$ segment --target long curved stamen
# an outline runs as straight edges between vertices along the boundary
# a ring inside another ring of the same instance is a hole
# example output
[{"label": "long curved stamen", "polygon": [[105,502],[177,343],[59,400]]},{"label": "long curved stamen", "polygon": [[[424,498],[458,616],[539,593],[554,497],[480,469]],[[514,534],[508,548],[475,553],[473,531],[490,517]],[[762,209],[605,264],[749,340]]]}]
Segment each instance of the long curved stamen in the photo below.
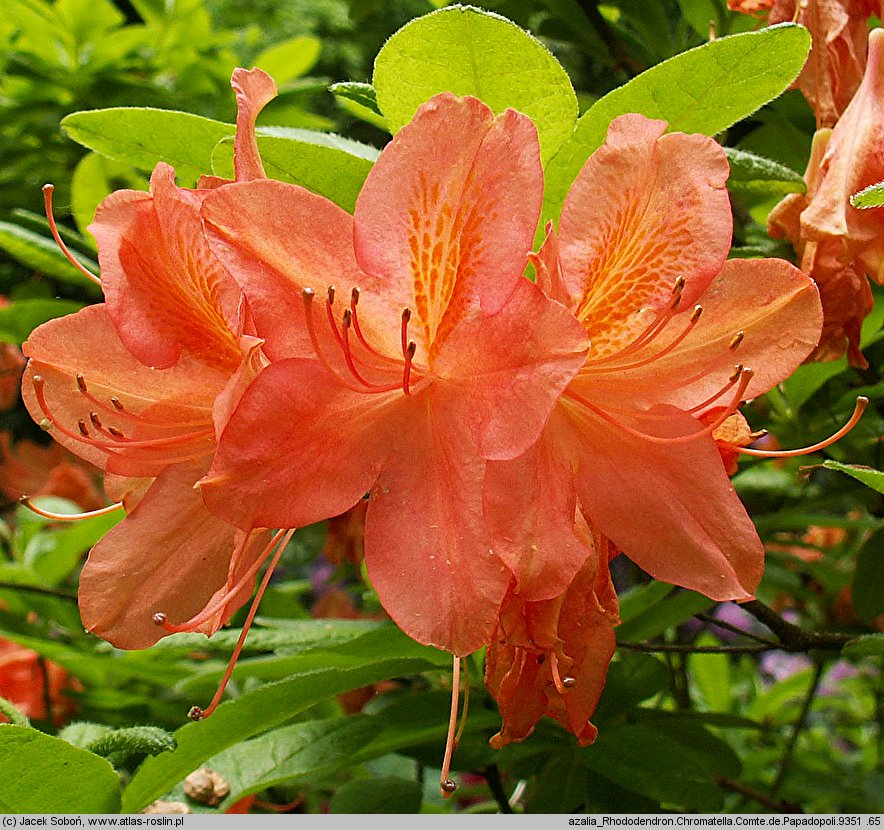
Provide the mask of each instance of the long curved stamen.
[{"label": "long curved stamen", "polygon": [[214,429],[200,430],[176,436],[151,439],[128,439],[118,430],[112,432],[108,429],[113,440],[98,440],[91,436],[83,420],[78,421],[79,435],[68,428],[54,416],[49,407],[45,397],[45,380],[39,375],[34,375],[32,380],[38,404],[46,419],[64,435],[74,440],[105,450],[152,448],[172,446],[178,446],[187,441],[205,438],[214,435]]},{"label": "long curved stamen", "polygon": [[470,692],[469,665],[469,659],[461,661],[464,675],[464,697],[460,717],[460,722],[454,740],[454,750],[458,746],[465,730],[469,708]]},{"label": "long curved stamen", "polygon": [[404,308],[401,317],[401,346],[404,357],[407,352],[409,343],[408,334],[408,326],[411,316],[411,312],[409,308]]},{"label": "long curved stamen", "polygon": [[[703,311],[702,306],[696,305],[685,329],[673,340],[661,350],[651,355],[631,363],[600,367],[590,364],[584,372],[588,373],[597,373],[630,370],[643,367],[652,363],[670,353],[682,343],[694,329]],[[643,345],[647,345],[651,340],[647,340]]]},{"label": "long curved stamen", "polygon": [[693,441],[710,434],[738,409],[743,394],[754,374],[753,370],[743,368],[741,372],[737,390],[731,402],[715,420],[698,431],[686,435],[670,437],[656,436],[633,428],[619,421],[604,410],[594,405],[581,396],[567,389],[565,395],[589,409],[608,423],[637,438],[654,443],[665,444],[678,444]]},{"label": "long curved stamen", "polygon": [[834,443],[853,429],[860,419],[870,400],[864,396],[858,396],[854,411],[848,422],[832,435],[826,439],[807,447],[788,450],[762,450],[744,447],[733,446],[734,451],[747,455],[765,458],[782,458],[806,455],[823,449]]},{"label": "long curved stamen", "polygon": [[682,388],[692,385],[722,367],[722,365],[732,360],[732,353],[736,351],[744,340],[744,331],[737,331],[730,340],[728,346],[712,363],[693,375],[683,379],[673,385],[673,388]]},{"label": "long curved stamen", "polygon": [[352,309],[346,309],[343,315],[342,322],[342,339],[341,343],[346,365],[358,382],[369,388],[376,388],[375,386],[364,379],[356,368],[349,342],[349,332],[352,326]]},{"label": "long curved stamen", "polygon": [[711,405],[734,386],[739,380],[744,367],[742,364],[737,364],[734,368],[734,372],[729,376],[728,381],[724,386],[711,396],[702,402],[692,407],[687,411],[692,414],[700,411]]},{"label": "long curved stamen", "polygon": [[561,677],[559,672],[557,652],[553,651],[550,654],[550,667],[554,685],[559,694],[565,694],[576,685],[575,679],[569,676]]},{"label": "long curved stamen", "polygon": [[449,777],[451,761],[454,748],[458,709],[461,658],[454,655],[453,660],[452,687],[452,695],[448,731],[440,778],[440,788],[443,798],[448,798],[456,789],[456,783]]},{"label": "long curved stamen", "polygon": [[[241,591],[255,575],[287,531],[279,530],[272,538],[249,568],[244,572],[233,586],[225,591],[223,595],[189,620],[179,624],[169,622],[166,613],[159,611],[153,615],[153,621],[169,633],[192,632],[222,609],[227,602]],[[234,557],[241,555],[250,538],[246,535],[238,549],[234,552]]]},{"label": "long curved stamen", "polygon": [[31,496],[25,495],[19,498],[19,502],[36,514],[48,519],[61,522],[69,522],[78,521],[109,514],[123,507],[122,502],[112,504],[105,507],[83,512],[71,514],[64,514],[47,510],[36,505],[33,501]]},{"label": "long curved stamen", "polygon": [[367,341],[361,330],[357,310],[358,303],[360,298],[360,289],[357,287],[353,287],[351,294],[350,308],[352,319],[353,330],[357,338],[363,347],[372,354],[377,356],[381,356]]},{"label": "long curved stamen", "polygon": [[[124,418],[140,424],[149,424],[158,428],[175,429],[209,423],[206,418],[189,421],[180,421],[172,423],[152,418],[145,414],[137,414],[129,411],[117,397],[111,396],[109,405],[90,392],[82,373],[77,373],[76,378],[79,392],[98,409],[113,415],[118,418]],[[176,405],[192,408],[196,407],[176,401]]]},{"label": "long curved stamen", "polygon": [[213,698],[208,707],[204,709],[198,706],[193,706],[188,713],[190,718],[194,720],[202,720],[210,716],[216,709],[220,702],[240,654],[264,593],[268,585],[278,561],[294,531],[289,529],[265,573],[249,611],[235,649],[228,664],[223,677]]},{"label": "long curved stamen", "polygon": [[410,377],[413,360],[416,350],[416,343],[411,340],[405,352],[405,363],[403,372],[402,387],[405,394],[409,396],[411,395],[410,386]]},{"label": "long curved stamen", "polygon": [[61,237],[56,224],[53,211],[52,198],[54,190],[54,184],[48,183],[43,186],[44,202],[47,219],[52,235],[56,243],[68,261],[79,271],[91,281],[100,286],[101,282],[100,278],[91,272],[76,259],[68,248]]}]

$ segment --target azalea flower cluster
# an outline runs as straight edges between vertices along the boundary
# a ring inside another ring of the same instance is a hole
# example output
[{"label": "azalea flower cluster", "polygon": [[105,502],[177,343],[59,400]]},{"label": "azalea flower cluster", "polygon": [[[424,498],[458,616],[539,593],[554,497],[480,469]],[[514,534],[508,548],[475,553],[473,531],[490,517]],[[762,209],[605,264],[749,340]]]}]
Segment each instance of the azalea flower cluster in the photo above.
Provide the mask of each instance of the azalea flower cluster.
[{"label": "azalea flower cluster", "polygon": [[177,187],[169,165],[157,165],[149,192],[119,191],[101,203],[91,229],[98,242],[104,303],[43,325],[29,337],[23,391],[29,410],[64,446],[100,467],[127,517],[94,547],[80,577],[80,604],[85,628],[122,648],[142,648],[175,631],[215,632],[248,599],[259,568],[269,561],[262,588],[293,530],[340,514],[366,499],[364,553],[367,572],[386,611],[409,636],[460,657],[486,646],[486,683],[500,705],[504,724],[493,745],[525,739],[544,713],[558,719],[585,744],[595,739],[592,716],[614,648],[618,608],[608,562],[622,551],[652,576],[723,600],[751,598],[764,568],[762,544],[727,475],[734,458],[753,438],[737,407],[787,377],[817,345],[823,320],[818,293],[807,275],[783,260],[727,261],[732,231],[725,155],[713,139],[667,132],[665,123],[630,114],[613,121],[605,144],[586,162],[539,251],[531,252],[541,215],[543,180],[536,129],[529,118],[512,110],[496,115],[479,100],[438,94],[386,146],[364,183],[352,216],[321,195],[265,177],[255,137],[255,118],[276,90],[264,72],[237,70],[236,181],[205,177],[194,190]]},{"label": "azalea flower cluster", "polygon": [[869,29],[869,18],[884,16],[880,0],[729,0],[730,8],[752,14],[769,8],[769,24],[795,19],[809,29],[812,39],[811,55],[795,83],[815,112],[818,126],[805,176],[806,194],[790,194],[772,210],[767,223],[771,237],[788,239],[794,246],[800,267],[814,279],[820,291],[824,312],[823,334],[810,360],[832,360],[847,354],[849,364],[862,368],[869,366],[860,350],[860,327],[874,304],[867,277],[884,284],[884,209],[857,209],[850,204],[851,196],[884,179],[884,98],[884,29]]}]

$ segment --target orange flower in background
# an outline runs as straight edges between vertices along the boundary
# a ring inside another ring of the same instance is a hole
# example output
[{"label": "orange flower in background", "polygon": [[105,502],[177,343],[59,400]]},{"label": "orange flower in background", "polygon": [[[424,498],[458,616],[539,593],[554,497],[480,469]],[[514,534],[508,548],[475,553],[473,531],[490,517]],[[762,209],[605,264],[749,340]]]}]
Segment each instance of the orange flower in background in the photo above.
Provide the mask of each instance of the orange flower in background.
[{"label": "orange flower in background", "polygon": [[768,24],[796,22],[806,27],[812,35],[812,47],[807,62],[795,82],[816,114],[818,126],[832,126],[845,110],[861,82],[865,65],[868,40],[868,20],[871,15],[881,15],[880,0],[727,0],[730,10],[756,15],[769,9]]},{"label": "orange flower in background", "polygon": [[[724,185],[729,169],[721,148],[707,137],[665,132],[665,123],[630,114],[612,121],[606,143],[587,161],[564,203],[558,237],[551,233],[537,260],[539,284],[577,315],[592,342],[588,358],[562,396],[538,443],[518,459],[490,463],[486,479],[486,509],[501,555],[514,572],[524,601],[544,600],[563,592],[589,555],[572,521],[578,508],[591,526],[652,576],[722,600],[751,598],[763,570],[763,548],[753,525],[729,481],[715,436],[744,400],[760,394],[789,375],[818,342],[821,320],[818,294],[810,278],[782,260],[725,261],[731,241],[731,211]],[[541,584],[552,593],[538,592],[536,573],[548,574]]]},{"label": "orange flower in background", "polygon": [[[51,720],[59,726],[74,712],[75,706],[74,700],[63,693],[74,688],[75,683],[65,670],[51,661],[41,660],[36,652],[0,638],[0,696],[8,700],[29,718],[40,720]],[[8,721],[0,712],[0,723]]]},{"label": "orange flower in background", "polygon": [[280,182],[257,181],[227,185],[206,198],[203,213],[219,255],[242,285],[271,363],[250,386],[221,437],[215,464],[201,484],[207,506],[241,526],[299,527],[343,512],[370,491],[365,530],[365,560],[369,576],[389,616],[414,639],[463,655],[483,645],[492,634],[512,575],[494,549],[483,517],[482,488],[486,457],[512,457],[535,440],[557,397],[583,359],[586,343],[578,324],[523,276],[541,205],[542,179],[536,130],[528,118],[510,110],[497,117],[479,100],[443,94],[431,99],[382,151],[360,194],[353,218],[322,197]]},{"label": "orange flower in background", "polygon": [[862,86],[834,129],[819,131],[815,134],[805,179],[807,186],[806,194],[790,194],[775,207],[767,220],[770,236],[787,238],[795,247],[800,266],[818,285],[824,312],[824,324],[820,343],[809,359],[820,360],[836,359],[846,352],[851,365],[864,367],[868,365],[859,349],[861,324],[872,308],[873,301],[866,275],[884,284],[884,210],[877,208],[862,210],[852,207],[849,200],[852,195],[884,178],[884,66],[882,62],[884,30],[876,28],[869,37],[869,62]]}]

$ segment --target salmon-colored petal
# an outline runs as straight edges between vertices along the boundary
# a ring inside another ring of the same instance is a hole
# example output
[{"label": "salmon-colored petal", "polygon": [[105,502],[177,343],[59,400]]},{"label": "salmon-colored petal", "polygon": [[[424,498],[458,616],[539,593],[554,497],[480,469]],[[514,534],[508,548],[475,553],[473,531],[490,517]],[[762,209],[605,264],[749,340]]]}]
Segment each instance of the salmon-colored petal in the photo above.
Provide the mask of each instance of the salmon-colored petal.
[{"label": "salmon-colored petal", "polygon": [[[49,431],[63,446],[106,471],[129,476],[155,476],[170,463],[176,463],[182,455],[197,456],[213,451],[212,405],[228,379],[224,373],[185,354],[172,369],[152,369],[133,357],[122,343],[104,305],[87,306],[75,314],[49,321],[32,332],[22,349],[30,359],[21,390],[29,412],[38,423],[50,417],[56,422]],[[48,414],[39,403],[34,383],[35,376],[41,377]],[[107,432],[111,428],[124,436],[120,441]],[[159,445],[145,445],[131,441],[159,441]],[[93,422],[92,412],[99,418],[101,430]],[[77,376],[82,375],[83,391]],[[87,433],[84,437],[79,421]]]},{"label": "salmon-colored petal", "polygon": [[353,392],[339,384],[315,361],[292,359],[271,364],[258,376],[245,393],[222,434],[212,467],[199,485],[209,509],[243,529],[255,527],[298,528],[344,512],[370,490],[389,451],[398,424],[396,402],[404,396]]},{"label": "salmon-colored petal", "polygon": [[705,407],[729,403],[734,394],[732,383],[728,385],[738,363],[755,372],[741,399],[747,400],[763,393],[790,375],[816,347],[823,320],[818,290],[811,279],[785,260],[769,259],[764,260],[730,260],[700,299],[703,311],[692,331],[668,353],[664,350],[690,327],[688,311],[674,317],[661,335],[620,361],[603,364],[604,372],[595,372],[591,360],[582,374],[586,397],[615,406],[640,409],[664,402],[687,410],[709,401]]},{"label": "salmon-colored petal", "polygon": [[146,365],[163,368],[174,365],[185,350],[206,362],[230,371],[242,360],[236,341],[241,296],[238,288],[213,254],[202,231],[197,198],[175,186],[173,169],[160,163],[151,178],[151,196],[124,190],[111,195],[100,205],[90,229],[98,242],[103,286],[109,312],[127,349]]},{"label": "salmon-colored petal", "polygon": [[540,249],[536,254],[532,253],[529,258],[535,270],[536,277],[535,282],[546,296],[567,307],[571,307],[571,298],[562,274],[558,240],[553,221],[546,224],[546,235]]},{"label": "salmon-colored petal", "polygon": [[730,169],[721,147],[708,137],[675,133],[664,135],[665,122],[653,121],[639,115],[623,115],[611,122],[605,144],[588,159],[564,202],[559,231],[559,249],[563,276],[571,297],[571,307],[585,327],[593,345],[593,354],[601,356],[618,351],[638,336],[652,321],[655,314],[671,305],[676,280],[683,277],[682,305],[689,308],[720,270],[730,248],[732,223],[729,199],[724,185]]},{"label": "salmon-colored petal", "polygon": [[576,532],[574,519],[577,507],[576,487],[569,459],[560,454],[547,432],[532,448],[515,460],[489,463],[486,471],[484,495],[484,513],[495,550],[515,576],[514,596],[523,601],[546,600],[563,593],[592,550],[585,539]]},{"label": "salmon-colored petal", "polygon": [[356,255],[362,268],[382,280],[394,309],[411,308],[418,319],[414,338],[422,350],[444,337],[467,309],[479,305],[487,312],[497,312],[524,271],[539,216],[542,194],[542,174],[536,130],[528,118],[510,110],[497,117],[479,100],[442,93],[420,108],[410,124],[401,129],[382,153],[368,177],[358,198],[355,213]]},{"label": "salmon-colored petal", "polygon": [[503,459],[517,457],[536,440],[559,396],[584,362],[588,344],[582,328],[562,306],[547,299],[536,285],[521,277],[507,303],[495,314],[487,315],[477,310],[465,316],[452,330],[433,363],[433,370],[450,388],[458,388],[471,409],[470,422],[475,428],[479,450],[485,458]]},{"label": "salmon-colored petal", "polygon": [[187,620],[205,607],[213,595],[226,582],[229,563],[239,536],[237,530],[206,510],[194,484],[206,468],[178,464],[162,473],[130,515],[110,531],[92,550],[80,578],[79,599],[82,618],[85,628],[122,649],[147,648],[167,633],[151,619],[156,612],[164,612],[171,621]]},{"label": "salmon-colored petal", "polygon": [[255,131],[257,118],[261,111],[277,94],[276,84],[268,74],[259,68],[248,70],[237,68],[232,73],[231,85],[235,93],[238,108],[234,160],[236,181],[245,181],[265,178],[265,173],[258,149]]},{"label": "salmon-colored petal", "polygon": [[317,293],[317,330],[325,343],[331,335],[322,306],[329,286],[337,287],[335,316],[339,322],[342,311],[349,306],[352,288],[361,288],[360,309],[366,336],[385,353],[401,355],[400,334],[402,306],[390,308],[382,296],[386,288],[358,269],[353,251],[353,218],[331,201],[294,185],[268,180],[224,186],[205,197],[202,212],[215,252],[235,277],[246,296],[259,334],[265,341],[265,351],[271,359],[315,356],[306,328],[302,289],[311,288]]},{"label": "salmon-colored petal", "polygon": [[714,441],[709,435],[678,442],[657,441],[695,434],[701,425],[692,417],[670,406],[660,406],[651,411],[654,419],[621,420],[626,427],[654,434],[648,438],[638,437],[566,398],[565,412],[556,413],[553,429],[575,464],[578,496],[590,525],[595,526],[637,564],[655,578],[695,590],[717,600],[750,599],[760,579],[763,567],[763,548],[754,527],[728,479]]},{"label": "salmon-colored petal", "polygon": [[482,516],[482,485],[484,468],[456,398],[447,396],[445,390],[433,387],[418,401],[409,401],[408,417],[390,440],[393,447],[372,490],[365,527],[365,560],[369,575],[383,605],[395,622],[412,638],[463,656],[485,644],[496,626],[498,609],[512,576],[494,552]]}]

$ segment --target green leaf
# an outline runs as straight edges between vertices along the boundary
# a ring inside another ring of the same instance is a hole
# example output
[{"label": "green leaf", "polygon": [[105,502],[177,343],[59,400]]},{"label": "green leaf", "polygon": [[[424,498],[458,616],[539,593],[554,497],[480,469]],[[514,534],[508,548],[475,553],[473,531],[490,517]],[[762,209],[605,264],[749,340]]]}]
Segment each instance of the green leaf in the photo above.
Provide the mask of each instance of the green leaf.
[{"label": "green leaf", "polygon": [[724,151],[730,165],[730,174],[727,185],[730,190],[737,193],[781,196],[788,193],[805,191],[806,186],[802,175],[775,161],[746,151],[725,147]]},{"label": "green leaf", "polygon": [[403,814],[419,812],[422,799],[422,790],[419,782],[389,777],[378,777],[366,779],[355,779],[338,788],[332,796],[330,803],[330,812],[334,814]]},{"label": "green leaf", "polygon": [[106,758],[115,766],[119,766],[132,757],[152,756],[175,749],[176,745],[174,737],[163,729],[149,726],[135,726],[111,731],[96,738],[85,747],[88,751]]},{"label": "green leaf", "polygon": [[884,182],[871,185],[850,197],[850,201],[852,206],[856,208],[864,209],[884,206]]},{"label": "green leaf", "polygon": [[716,812],[721,808],[723,801],[722,795],[714,781],[703,754],[693,751],[665,733],[644,724],[609,727],[600,731],[597,741],[585,750],[584,762],[594,771],[624,788],[662,803],[671,804],[685,809],[708,813]]},{"label": "green leaf", "polygon": [[[730,709],[731,697],[731,671],[730,660],[726,654],[706,653],[698,653],[689,655],[689,665],[690,673],[703,698],[710,709],[726,712]],[[721,644],[718,640],[710,635],[705,634],[697,639],[697,644],[703,646],[716,646]]]},{"label": "green leaf", "polygon": [[352,101],[372,111],[382,119],[383,115],[378,105],[376,93],[374,87],[370,84],[362,82],[340,82],[331,85],[329,89],[337,98]]},{"label": "green leaf", "polygon": [[698,593],[690,591],[681,591],[655,604],[618,627],[616,633],[619,642],[639,642],[658,636],[668,629],[680,624],[696,614],[704,611],[713,605],[714,601]]},{"label": "green leaf", "polygon": [[294,79],[305,75],[315,64],[319,57],[321,49],[321,42],[317,38],[310,35],[300,35],[291,39],[273,45],[263,50],[254,60],[254,65],[262,69],[272,76],[278,85],[282,85]]},{"label": "green leaf", "polygon": [[82,304],[74,301],[53,299],[33,299],[16,301],[5,307],[0,309],[0,341],[18,344],[24,342],[36,327],[52,319],[73,313],[82,308]]},{"label": "green leaf", "polygon": [[118,775],[106,760],[57,738],[43,734],[35,730],[13,725],[0,725],[0,813],[117,813],[120,805],[120,787]]},{"label": "green leaf", "polygon": [[9,723],[24,727],[30,727],[30,721],[27,715],[16,707],[12,702],[3,697],[0,697],[0,715],[5,716]]},{"label": "green leaf", "polygon": [[[87,227],[93,220],[96,209],[100,202],[113,191],[122,187],[144,190],[147,182],[129,165],[121,162],[116,162],[92,151],[82,158],[74,170],[71,183],[72,212],[78,228],[84,235],[88,234]],[[88,238],[94,244],[90,234]]]},{"label": "green leaf", "polygon": [[[183,726],[175,732],[178,750],[146,760],[133,777],[124,794],[124,812],[137,812],[166,793],[179,781],[201,764],[224,749],[284,722],[315,703],[349,690],[383,680],[432,668],[434,664],[418,656],[404,656],[399,658],[371,660],[365,658],[360,666],[334,667],[302,672],[285,680],[263,686],[236,699],[222,704],[210,718]],[[411,655],[421,654],[421,648],[415,645]]]},{"label": "green leaf", "polygon": [[862,636],[851,641],[846,644],[842,651],[842,656],[850,658],[858,658],[884,655],[884,634],[880,633]]},{"label": "green leaf", "polygon": [[880,614],[884,612],[884,592],[881,588],[884,583],[884,528],[880,528],[865,542],[857,558],[855,573],[851,590],[852,602],[860,618],[870,623]]},{"label": "green leaf", "polygon": [[160,162],[166,162],[174,167],[179,177],[191,180],[211,171],[212,153],[216,144],[224,138],[235,134],[235,126],[184,112],[147,108],[116,107],[107,109],[74,112],[62,120],[61,125],[66,134],[75,141],[114,160],[128,163],[149,173]]},{"label": "green leaf", "polygon": [[[52,240],[12,223],[0,221],[0,249],[5,250],[8,254],[28,267],[55,279],[87,288],[89,292],[97,295],[99,288],[68,261]],[[81,255],[78,260],[88,269],[94,273],[98,271],[98,264]]]},{"label": "green leaf", "polygon": [[393,133],[411,120],[419,106],[437,93],[450,92],[460,96],[476,96],[498,113],[510,107],[532,118],[538,130],[542,160],[548,160],[571,134],[578,112],[577,99],[565,70],[540,42],[506,18],[471,7],[457,5],[433,12],[410,22],[392,36],[382,48],[375,61],[373,80],[379,106]]},{"label": "green leaf", "polygon": [[822,466],[828,469],[836,470],[846,474],[861,482],[879,493],[884,494],[884,471],[880,471],[866,466],[845,464],[832,460],[825,460]]},{"label": "green leaf", "polygon": [[661,661],[653,655],[633,652],[621,652],[617,660],[610,665],[606,681],[594,719],[598,723],[609,722],[631,710],[641,702],[650,698],[667,688],[669,684],[669,672]]},{"label": "green leaf", "polygon": [[566,193],[586,160],[603,142],[610,122],[619,115],[632,112],[667,121],[670,130],[714,135],[749,115],[784,91],[794,79],[804,64],[810,45],[810,36],[805,28],[791,24],[782,24],[752,32],[724,37],[678,55],[654,66],[629,82],[604,96],[580,118],[572,137],[547,165],[545,215],[557,216]]},{"label": "green leaf", "polygon": [[[367,145],[332,134],[300,129],[298,128],[261,128],[258,138],[259,151],[268,177],[304,187],[331,200],[349,212],[353,211],[360,189],[377,156],[377,151]],[[212,157],[212,167],[217,176],[233,177],[233,140],[226,140],[219,143]]]}]

